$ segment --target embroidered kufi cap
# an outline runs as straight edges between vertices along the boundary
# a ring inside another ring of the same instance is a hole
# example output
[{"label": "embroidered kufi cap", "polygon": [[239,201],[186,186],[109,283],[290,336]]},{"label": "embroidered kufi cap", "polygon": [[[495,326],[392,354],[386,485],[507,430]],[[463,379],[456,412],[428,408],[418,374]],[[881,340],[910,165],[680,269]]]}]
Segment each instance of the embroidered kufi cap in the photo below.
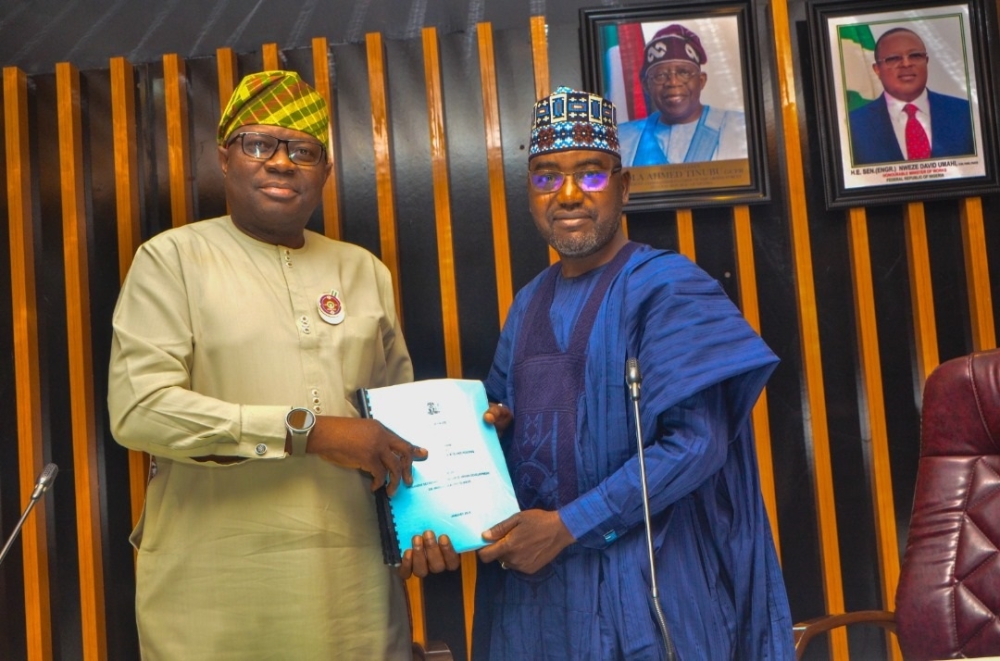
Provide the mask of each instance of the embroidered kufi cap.
[{"label": "embroidered kufi cap", "polygon": [[533,112],[529,159],[540,154],[569,150],[587,149],[602,151],[618,156],[619,150],[616,110],[612,103],[598,95],[565,87],[560,87],[551,94],[535,103]]},{"label": "embroidered kufi cap", "polygon": [[234,131],[242,126],[253,124],[276,126],[302,131],[314,137],[321,143],[327,145],[329,118],[326,102],[314,89],[302,80],[296,72],[272,70],[252,74],[245,76],[233,93],[222,115],[217,132],[217,140],[220,145],[225,145]]},{"label": "embroidered kufi cap", "polygon": [[670,61],[689,61],[701,66],[707,62],[707,56],[698,36],[693,32],[679,24],[673,24],[658,31],[645,47],[643,64],[640,74],[640,78],[644,79],[649,68],[661,62]]}]

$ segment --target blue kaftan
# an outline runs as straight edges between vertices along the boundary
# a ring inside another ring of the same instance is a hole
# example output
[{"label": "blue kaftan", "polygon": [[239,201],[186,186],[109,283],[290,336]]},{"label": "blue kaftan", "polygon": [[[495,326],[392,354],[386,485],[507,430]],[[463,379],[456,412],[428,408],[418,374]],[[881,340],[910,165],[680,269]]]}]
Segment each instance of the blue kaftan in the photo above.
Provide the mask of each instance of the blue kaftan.
[{"label": "blue kaftan", "polygon": [[[625,357],[637,356],[643,373],[641,411],[660,597],[679,659],[683,661],[720,660],[782,660],[794,658],[789,608],[761,495],[749,414],[777,360],[715,281],[683,256],[640,246],[612,282],[602,304],[587,347],[585,389],[578,407],[575,499],[557,509],[577,541],[534,576],[499,569],[498,562],[479,566],[472,654],[476,661],[629,660],[663,659],[662,645],[649,600],[649,575],[633,421],[624,379]],[[526,310],[544,273],[519,292],[505,324],[486,386],[491,400],[504,402],[518,416],[517,393],[513,390],[512,358]],[[600,269],[574,279],[559,278],[550,314],[557,339],[564,348],[583,303],[601,273]]]}]

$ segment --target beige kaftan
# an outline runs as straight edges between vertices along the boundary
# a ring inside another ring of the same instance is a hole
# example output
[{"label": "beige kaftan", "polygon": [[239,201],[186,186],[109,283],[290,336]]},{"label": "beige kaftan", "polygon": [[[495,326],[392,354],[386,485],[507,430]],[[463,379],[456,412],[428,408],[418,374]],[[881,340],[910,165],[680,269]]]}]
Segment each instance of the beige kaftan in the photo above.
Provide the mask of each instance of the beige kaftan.
[{"label": "beige kaftan", "polygon": [[[307,232],[304,248],[292,249],[260,242],[238,231],[227,216],[164,232],[140,247],[115,310],[108,400],[113,434],[122,445],[153,454],[156,470],[149,483],[144,516],[132,537],[138,553],[136,610],[143,658],[149,661],[216,661],[340,659],[409,659],[410,635],[401,579],[382,563],[370,478],[310,456],[284,456],[284,415],[292,406],[307,406],[324,415],[357,416],[355,390],[412,380],[412,368],[396,317],[389,271],[366,250]],[[319,316],[318,297],[335,289],[346,311],[343,323],[332,325]],[[190,458],[213,454],[245,458],[234,466],[195,462]]]}]

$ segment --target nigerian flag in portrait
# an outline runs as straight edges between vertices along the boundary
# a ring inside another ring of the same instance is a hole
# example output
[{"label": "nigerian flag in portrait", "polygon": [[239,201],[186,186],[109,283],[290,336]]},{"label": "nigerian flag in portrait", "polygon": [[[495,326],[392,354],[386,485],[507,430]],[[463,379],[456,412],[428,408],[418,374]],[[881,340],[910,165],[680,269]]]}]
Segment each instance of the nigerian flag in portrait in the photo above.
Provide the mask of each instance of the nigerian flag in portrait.
[{"label": "nigerian flag in portrait", "polygon": [[846,102],[848,112],[866,104],[879,96],[882,92],[881,82],[873,70],[875,39],[868,24],[838,26],[838,31],[840,44],[841,62]]}]

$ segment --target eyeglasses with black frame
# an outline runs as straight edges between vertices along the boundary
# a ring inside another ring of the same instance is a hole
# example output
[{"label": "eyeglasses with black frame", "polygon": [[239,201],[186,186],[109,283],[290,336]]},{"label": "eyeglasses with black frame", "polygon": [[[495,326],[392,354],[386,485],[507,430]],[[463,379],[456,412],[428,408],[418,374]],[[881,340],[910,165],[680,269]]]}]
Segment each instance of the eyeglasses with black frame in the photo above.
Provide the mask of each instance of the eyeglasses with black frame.
[{"label": "eyeglasses with black frame", "polygon": [[240,140],[243,153],[254,160],[266,161],[273,157],[280,145],[284,144],[289,158],[294,164],[302,166],[313,166],[322,162],[325,154],[325,146],[316,142],[305,140],[285,140],[266,133],[254,132],[242,132],[233,137],[230,141],[230,145],[237,140]]},{"label": "eyeglasses with black frame", "polygon": [[555,170],[540,170],[528,172],[528,176],[531,187],[536,191],[542,193],[550,193],[560,190],[564,184],[567,176],[571,176],[582,191],[589,193],[602,191],[606,189],[612,175],[622,170],[621,165],[607,170],[597,169],[587,169],[569,173]]},{"label": "eyeglasses with black frame", "polygon": [[918,65],[925,64],[928,60],[928,56],[927,52],[918,52],[909,53],[904,55],[891,55],[876,61],[879,65],[883,65],[893,69],[902,66],[905,58],[910,63]]}]

